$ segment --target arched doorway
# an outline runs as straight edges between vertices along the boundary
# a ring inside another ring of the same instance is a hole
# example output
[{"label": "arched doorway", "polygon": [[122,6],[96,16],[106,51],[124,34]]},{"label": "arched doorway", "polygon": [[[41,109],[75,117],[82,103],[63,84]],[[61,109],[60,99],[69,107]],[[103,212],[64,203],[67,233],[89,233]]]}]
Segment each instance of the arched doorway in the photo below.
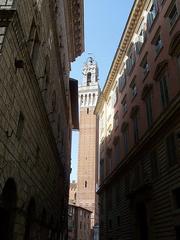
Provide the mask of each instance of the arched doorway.
[{"label": "arched doorway", "polygon": [[24,240],[32,240],[36,239],[37,232],[36,225],[36,206],[34,198],[31,198],[31,199],[28,206],[27,211],[26,220],[25,231]]},{"label": "arched doorway", "polygon": [[146,206],[144,202],[139,202],[141,203],[137,203],[136,208],[136,213],[137,227],[137,231],[138,239],[141,240],[149,240],[149,233],[147,215],[147,211]]},{"label": "arched doorway", "polygon": [[3,240],[11,240],[13,239],[13,235],[14,223],[16,206],[17,198],[17,191],[16,184],[13,178],[9,178],[6,182],[4,187],[0,196],[0,238]]}]

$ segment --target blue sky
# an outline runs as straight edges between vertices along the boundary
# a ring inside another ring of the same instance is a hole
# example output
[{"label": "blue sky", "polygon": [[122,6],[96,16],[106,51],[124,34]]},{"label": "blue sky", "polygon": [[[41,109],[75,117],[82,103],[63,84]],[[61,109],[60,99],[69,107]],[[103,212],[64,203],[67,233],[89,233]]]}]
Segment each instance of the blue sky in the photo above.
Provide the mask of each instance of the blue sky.
[{"label": "blue sky", "polygon": [[[71,70],[71,77],[79,80],[80,84],[82,80],[82,69],[84,63],[88,57],[88,53],[92,53],[92,57],[96,60],[99,68],[99,83],[102,90],[109,71],[117,48],[122,34],[127,20],[134,0],[84,0],[84,26],[85,48],[85,52],[79,57],[76,60],[72,65]],[[72,167],[71,180],[77,180],[77,171],[78,149],[78,132],[73,132],[72,146],[72,150],[71,155],[72,161],[71,163]]]}]

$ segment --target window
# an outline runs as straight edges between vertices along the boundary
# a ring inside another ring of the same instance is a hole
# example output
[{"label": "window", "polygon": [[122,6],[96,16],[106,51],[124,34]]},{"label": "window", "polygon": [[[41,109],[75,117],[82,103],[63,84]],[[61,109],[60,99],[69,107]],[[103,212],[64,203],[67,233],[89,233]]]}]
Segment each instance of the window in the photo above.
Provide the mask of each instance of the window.
[{"label": "window", "polygon": [[13,5],[14,0],[1,0],[0,3],[0,9],[10,9]]},{"label": "window", "polygon": [[85,95],[85,105],[87,105],[87,95]]},{"label": "window", "polygon": [[108,209],[111,210],[112,210],[112,190],[111,187],[108,191],[108,203],[107,201],[108,205]]},{"label": "window", "polygon": [[132,46],[129,51],[128,58],[126,61],[126,69],[128,74],[130,74],[131,73],[136,61],[135,49],[135,45],[132,45]]},{"label": "window", "polygon": [[118,112],[116,112],[114,116],[114,129],[116,129],[119,125],[119,123]]},{"label": "window", "polygon": [[172,6],[168,15],[170,26],[172,27],[175,23],[177,19],[179,14],[178,11],[176,4],[175,2],[173,6]]},{"label": "window", "polygon": [[88,105],[91,105],[91,94],[89,94]]},{"label": "window", "polygon": [[176,148],[175,136],[174,133],[171,133],[168,137],[167,135],[166,142],[167,155],[169,166],[172,166],[176,164],[177,163]]},{"label": "window", "polygon": [[120,226],[120,216],[118,214],[117,219],[117,226]]},{"label": "window", "polygon": [[82,222],[80,220],[80,229],[82,229]]},{"label": "window", "polygon": [[126,97],[125,95],[124,100],[123,98],[121,105],[122,103],[122,107],[123,113],[126,113],[128,109],[127,108],[127,104]]},{"label": "window", "polygon": [[39,37],[38,35],[36,26],[34,20],[32,22],[29,38],[28,42],[30,54],[32,61],[34,67],[36,67],[37,60],[39,52],[40,44]]},{"label": "window", "polygon": [[157,154],[156,150],[155,150],[151,152],[150,155],[151,166],[152,174],[152,179],[156,179],[159,175],[159,170],[158,161]]},{"label": "window", "polygon": [[176,240],[179,240],[180,238],[180,226],[175,226]]},{"label": "window", "polygon": [[177,58],[177,60],[179,68],[180,70],[180,54]]},{"label": "window", "polygon": [[100,162],[100,178],[102,182],[104,178],[104,159],[101,159]]},{"label": "window", "polygon": [[124,87],[125,87],[126,81],[126,76],[124,72],[119,78],[119,90],[121,93]]},{"label": "window", "polygon": [[93,105],[95,105],[96,99],[95,94],[93,94],[92,106]]},{"label": "window", "polygon": [[166,82],[167,75],[163,74],[160,78],[159,81],[160,85],[161,99],[162,105],[164,109],[168,104],[169,102],[169,98],[167,84],[167,80]]},{"label": "window", "polygon": [[175,189],[174,188],[173,193],[174,205],[176,209],[180,209],[180,187],[179,187]]},{"label": "window", "polygon": [[132,117],[133,125],[134,138],[134,142],[137,143],[139,139],[139,128],[138,119],[139,121],[138,117],[138,113],[136,110],[136,114],[135,112]]},{"label": "window", "polygon": [[142,61],[140,65],[142,67],[144,75],[145,77],[149,72],[149,65],[147,61],[147,54],[146,54]]},{"label": "window", "polygon": [[163,46],[163,43],[161,39],[160,33],[156,34],[156,35],[153,41],[153,42],[155,49],[157,55],[158,55]]},{"label": "window", "polygon": [[19,117],[17,129],[16,136],[19,141],[21,139],[24,127],[24,114],[23,116],[22,112],[20,112]]},{"label": "window", "polygon": [[87,181],[85,181],[85,188],[87,188]]},{"label": "window", "polygon": [[124,146],[125,153],[127,154],[129,149],[128,140],[128,126],[124,128],[122,132],[123,136]]},{"label": "window", "polygon": [[146,95],[144,99],[145,101],[146,109],[147,119],[148,127],[152,127],[151,126],[153,122],[152,106],[152,94],[150,90]]},{"label": "window", "polygon": [[3,42],[6,30],[6,27],[0,27],[0,51],[1,51],[3,44]]},{"label": "window", "polygon": [[120,189],[118,184],[117,184],[115,189],[115,193],[116,205],[119,205],[120,201]]},{"label": "window", "polygon": [[137,87],[135,82],[134,79],[130,85],[131,91],[131,92],[133,99],[137,94]]},{"label": "window", "polygon": [[89,86],[91,82],[91,72],[88,72],[87,75],[87,86]]},{"label": "window", "polygon": [[117,164],[120,160],[120,144],[119,137],[116,136],[117,139],[116,140],[114,143],[114,158]]},{"label": "window", "polygon": [[155,18],[156,18],[156,17],[158,13],[158,0],[154,0],[152,5],[147,16],[147,27],[149,31],[150,31]]},{"label": "window", "polygon": [[112,98],[112,109],[114,107],[117,102],[118,95],[118,91],[116,87],[115,88],[113,91]]},{"label": "window", "polygon": [[140,28],[136,41],[135,45],[136,53],[139,54],[143,45],[143,43],[144,43],[146,39],[146,35],[145,24],[143,21],[140,27]]},{"label": "window", "polygon": [[89,108],[87,108],[87,114],[89,114]]},{"label": "window", "polygon": [[112,221],[113,220],[109,219],[108,226],[109,226],[109,230],[112,230]]},{"label": "window", "polygon": [[83,95],[81,95],[80,105],[82,106],[83,104]]}]

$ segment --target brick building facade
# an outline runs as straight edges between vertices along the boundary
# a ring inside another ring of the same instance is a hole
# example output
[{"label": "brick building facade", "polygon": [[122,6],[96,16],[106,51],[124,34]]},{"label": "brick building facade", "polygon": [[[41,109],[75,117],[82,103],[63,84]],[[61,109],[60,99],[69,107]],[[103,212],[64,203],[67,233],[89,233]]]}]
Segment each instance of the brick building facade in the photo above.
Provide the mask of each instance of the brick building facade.
[{"label": "brick building facade", "polygon": [[90,239],[91,235],[91,214],[92,212],[79,206],[75,205],[69,204],[68,217],[68,240],[83,240]]},{"label": "brick building facade", "polygon": [[77,195],[77,205],[89,210],[92,211],[91,218],[91,228],[98,223],[98,204],[96,192],[96,188],[98,172],[97,161],[96,162],[97,156],[96,148],[98,136],[97,128],[98,124],[96,116],[94,114],[94,110],[97,100],[99,94],[98,73],[98,68],[97,64],[93,58],[89,57],[84,65],[83,70],[83,83],[79,87],[79,95],[80,117],[80,129],[79,144],[78,167]]},{"label": "brick building facade", "polygon": [[136,0],[134,3],[108,75],[104,88],[98,100],[95,111],[99,118],[99,149],[100,153],[99,162],[100,179],[98,192],[100,200],[100,240],[131,239],[145,240],[152,239],[174,240],[180,238],[180,217],[179,213],[180,207],[180,146],[180,20],[180,1],[164,0]]},{"label": "brick building facade", "polygon": [[67,226],[70,164],[71,130],[78,127],[77,120],[73,115],[78,105],[71,101],[76,97],[73,93],[77,92],[77,81],[69,80],[70,64],[84,51],[83,20],[83,1],[79,0],[68,1],[26,0],[20,1],[0,0],[0,120],[0,239],[7,240],[18,239],[67,239]]}]

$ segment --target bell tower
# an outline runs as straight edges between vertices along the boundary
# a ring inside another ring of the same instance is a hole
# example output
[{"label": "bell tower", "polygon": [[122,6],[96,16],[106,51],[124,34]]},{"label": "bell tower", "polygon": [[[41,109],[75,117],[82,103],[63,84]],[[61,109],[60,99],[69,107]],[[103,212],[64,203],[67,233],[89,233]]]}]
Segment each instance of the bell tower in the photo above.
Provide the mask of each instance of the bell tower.
[{"label": "bell tower", "polygon": [[77,204],[92,211],[91,218],[91,227],[98,223],[98,210],[97,212],[98,205],[96,192],[96,188],[98,173],[98,166],[96,160],[96,146],[98,142],[98,125],[97,127],[98,122],[94,111],[100,90],[98,82],[98,67],[96,61],[90,56],[85,63],[83,67],[83,80],[82,85],[79,86],[79,98],[80,120],[79,148],[78,161],[78,176],[77,199]]}]

